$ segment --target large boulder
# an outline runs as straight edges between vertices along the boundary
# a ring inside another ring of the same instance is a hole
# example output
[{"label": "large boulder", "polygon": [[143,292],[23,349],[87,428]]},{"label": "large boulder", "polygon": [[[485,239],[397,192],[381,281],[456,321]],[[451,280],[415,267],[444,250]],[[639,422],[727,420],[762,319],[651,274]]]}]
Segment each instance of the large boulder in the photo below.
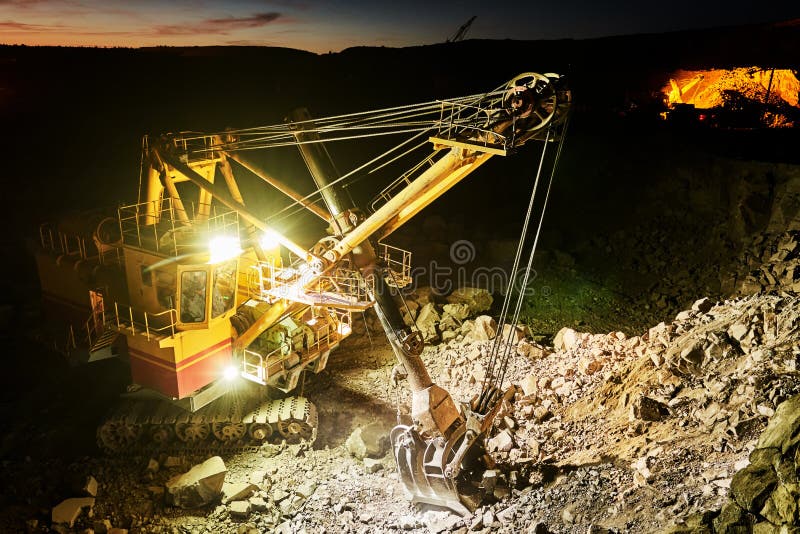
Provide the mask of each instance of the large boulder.
[{"label": "large boulder", "polygon": [[466,304],[469,309],[469,314],[472,315],[487,311],[491,308],[493,301],[491,294],[485,289],[469,287],[463,287],[456,290],[447,297],[447,302],[451,304]]},{"label": "large boulder", "polygon": [[760,437],[756,449],[774,448],[779,449],[784,454],[792,447],[800,442],[800,395],[796,395],[780,404]]},{"label": "large boulder", "polygon": [[538,381],[537,377],[533,375],[529,375],[520,382],[520,386],[525,396],[529,396],[534,395],[538,392]]},{"label": "large boulder", "polygon": [[575,330],[565,327],[560,330],[556,335],[553,342],[554,348],[558,351],[567,351],[577,347],[579,343],[579,338],[578,334]]},{"label": "large boulder", "polygon": [[174,476],[166,482],[166,495],[169,503],[182,508],[194,508],[206,505],[218,500],[221,496],[227,470],[223,461],[219,456],[214,456],[202,463],[193,467],[186,473]]},{"label": "large boulder", "polygon": [[525,339],[526,335],[525,329],[524,325],[514,325],[506,324],[503,325],[502,340],[509,343],[516,345]]},{"label": "large boulder", "polygon": [[487,441],[487,449],[490,451],[509,452],[514,446],[513,436],[506,430],[503,430],[495,436]]},{"label": "large boulder", "polygon": [[349,453],[360,460],[368,457],[377,458],[384,457],[389,447],[388,430],[378,423],[372,423],[365,426],[356,428],[351,434],[346,441],[345,446]]},{"label": "large boulder", "polygon": [[472,340],[478,341],[482,341],[494,339],[494,338],[497,333],[497,325],[494,319],[489,316],[483,315],[476,318],[471,331],[469,335]]},{"label": "large boulder", "polygon": [[85,497],[83,498],[70,498],[63,501],[53,508],[51,512],[51,520],[53,524],[66,524],[71,528],[83,509],[88,508],[91,510],[95,503],[95,498],[91,497]]},{"label": "large boulder", "polygon": [[761,466],[752,464],[737,472],[734,476],[731,483],[731,491],[736,502],[743,509],[754,512],[759,512],[763,507],[772,490],[774,489],[778,482],[776,474],[771,466]]},{"label": "large boulder", "polygon": [[433,303],[429,302],[422,307],[419,312],[416,321],[416,326],[422,334],[424,341],[432,341],[438,339],[438,334],[437,325],[440,321],[440,317]]},{"label": "large boulder", "polygon": [[241,501],[247,499],[259,490],[258,486],[249,482],[242,482],[240,483],[224,483],[222,489],[222,502],[226,504],[235,501]]},{"label": "large boulder", "polygon": [[230,504],[229,508],[229,512],[232,517],[240,518],[244,518],[248,517],[251,511],[251,505],[249,501],[235,501]]},{"label": "large boulder", "polygon": [[96,479],[92,476],[88,476],[85,481],[84,486],[83,484],[82,491],[88,496],[93,497],[97,496],[98,487],[98,483]]},{"label": "large boulder", "polygon": [[443,311],[448,315],[459,321],[463,321],[469,316],[470,312],[469,306],[465,303],[454,303],[452,304],[445,304],[443,307]]},{"label": "large boulder", "polygon": [[720,533],[751,532],[750,525],[750,521],[747,513],[734,501],[729,501],[721,510],[719,516],[713,520],[714,531]]},{"label": "large boulder", "polygon": [[548,356],[551,352],[546,348],[536,343],[523,340],[517,345],[516,351],[518,355],[525,357],[531,360],[538,360]]},{"label": "large boulder", "polygon": [[461,328],[462,322],[458,320],[452,316],[446,313],[441,316],[441,319],[438,325],[438,329],[443,333],[446,331],[450,331],[455,332]]},{"label": "large boulder", "polygon": [[777,525],[795,525],[797,517],[797,503],[790,489],[786,486],[781,484],[777,486],[775,490],[767,499],[760,513],[764,517],[771,523]]}]

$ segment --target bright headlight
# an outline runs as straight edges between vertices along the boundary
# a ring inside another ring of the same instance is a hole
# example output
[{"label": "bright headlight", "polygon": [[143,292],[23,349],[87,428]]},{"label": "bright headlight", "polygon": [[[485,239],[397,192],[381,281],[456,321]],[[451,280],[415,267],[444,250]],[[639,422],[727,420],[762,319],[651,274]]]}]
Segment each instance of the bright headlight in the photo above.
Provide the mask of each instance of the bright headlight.
[{"label": "bright headlight", "polygon": [[229,381],[235,379],[239,374],[237,367],[231,365],[226,367],[223,371],[223,377]]},{"label": "bright headlight", "polygon": [[209,250],[210,256],[209,263],[217,263],[237,257],[242,251],[239,239],[234,237],[226,236],[219,236],[212,239],[209,243]]},{"label": "bright headlight", "polygon": [[260,247],[264,250],[273,250],[279,246],[279,242],[276,234],[272,231],[267,231],[260,237],[259,242]]}]

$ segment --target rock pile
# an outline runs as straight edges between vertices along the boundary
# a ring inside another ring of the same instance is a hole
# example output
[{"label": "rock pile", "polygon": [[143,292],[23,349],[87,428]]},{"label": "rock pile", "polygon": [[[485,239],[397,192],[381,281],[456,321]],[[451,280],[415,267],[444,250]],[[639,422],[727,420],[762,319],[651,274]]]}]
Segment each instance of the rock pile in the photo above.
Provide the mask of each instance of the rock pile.
[{"label": "rock pile", "polygon": [[183,508],[194,508],[206,505],[219,499],[222,493],[227,471],[223,461],[218,455],[210,458],[201,464],[195,466],[187,472],[173,477],[166,482],[166,495],[168,503]]},{"label": "rock pile", "polygon": [[445,342],[463,339],[469,332],[472,326],[467,319],[489,310],[493,302],[491,294],[485,289],[466,287],[459,288],[445,298],[438,296],[429,286],[417,290],[408,297],[406,301],[407,308],[404,312],[404,319],[409,326],[415,326],[422,334],[425,341],[431,343],[440,341]]},{"label": "rock pile", "polygon": [[[644,532],[688,516],[691,512],[718,508],[728,496],[733,474],[756,445],[756,436],[781,402],[800,391],[796,368],[800,359],[800,297],[761,294],[716,303],[703,298],[668,323],[660,323],[638,337],[621,333],[591,334],[564,328],[555,336],[553,348],[539,346],[524,337],[515,339],[506,377],[519,388],[513,405],[504,407],[488,449],[507,470],[504,475],[514,503],[531,491],[550,505],[530,500],[530,514],[545,527],[559,529],[604,517],[608,528]],[[491,342],[467,337],[427,349],[423,356],[434,378],[458,400],[469,400],[480,387]],[[686,490],[647,524],[622,522],[624,506],[607,495],[594,497],[608,504],[606,510],[595,510],[595,515],[566,512],[553,521],[553,495],[575,499],[580,492],[599,485],[605,474],[614,473],[608,483],[619,484],[625,499],[643,499],[645,491],[666,491],[680,479]],[[484,528],[477,517],[489,510],[496,516],[509,505],[502,502],[478,511],[472,524],[477,531]],[[563,475],[562,488],[541,486],[559,471]],[[573,473],[575,466],[595,466]]]},{"label": "rock pile", "polygon": [[[65,532],[112,531],[112,524],[133,533],[216,532],[367,532],[389,530],[440,532],[518,532],[523,525],[531,532],[655,532],[674,524],[677,532],[777,532],[798,520],[797,468],[800,401],[800,298],[790,292],[752,295],[718,302],[703,298],[676,316],[633,337],[617,331],[599,335],[563,327],[548,347],[533,341],[526,327],[506,325],[502,331],[486,311],[491,297],[480,290],[466,290],[447,301],[423,290],[408,302],[415,320],[444,342],[427,347],[422,356],[433,379],[448,390],[456,401],[467,401],[480,391],[492,347],[499,333],[511,343],[500,347],[508,357],[505,385],[516,388],[512,401],[503,405],[487,445],[499,465],[482,480],[486,503],[467,518],[409,508],[384,438],[394,419],[398,401],[406,414],[409,397],[406,387],[389,388],[393,355],[385,344],[366,349],[366,335],[357,349],[344,346],[308,393],[330,420],[328,428],[342,427],[341,440],[331,439],[315,450],[294,446],[264,446],[260,451],[224,458],[179,457],[91,459],[82,467],[79,485],[49,502],[80,496],[79,502],[66,502],[50,517],[29,515],[29,529]],[[785,264],[794,260],[796,248],[779,260]]]},{"label": "rock pile", "polygon": [[739,294],[746,295],[754,294],[764,291],[776,291],[780,290],[800,293],[800,231],[793,231],[771,236],[759,234],[745,251],[739,261],[738,274],[733,276],[730,280]]},{"label": "rock pile", "polygon": [[780,403],[749,457],[749,464],[734,475],[730,484],[731,498],[718,512],[709,512],[694,516],[678,527],[670,529],[671,533],[711,532],[716,533],[739,532],[768,533],[797,531],[798,518],[798,500],[800,496],[800,484],[797,479],[800,465],[800,394]]}]

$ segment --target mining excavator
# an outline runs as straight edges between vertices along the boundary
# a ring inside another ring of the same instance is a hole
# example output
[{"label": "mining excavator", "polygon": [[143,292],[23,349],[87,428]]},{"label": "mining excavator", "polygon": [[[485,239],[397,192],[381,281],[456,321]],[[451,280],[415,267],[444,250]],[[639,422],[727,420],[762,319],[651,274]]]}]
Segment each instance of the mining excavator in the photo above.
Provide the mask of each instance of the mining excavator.
[{"label": "mining excavator", "polygon": [[[278,125],[205,134],[183,133],[144,138],[138,201],[109,213],[100,211],[41,227],[36,255],[48,322],[58,317],[69,324],[63,348],[74,361],[90,362],[115,357],[129,361],[132,386],[98,429],[98,446],[112,453],[135,449],[167,450],[178,445],[212,450],[257,446],[269,441],[310,442],[316,437],[317,417],[314,405],[300,393],[305,373],[325,370],[331,352],[352,332],[354,315],[373,307],[412,392],[411,423],[394,428],[390,437],[401,478],[412,500],[446,506],[461,513],[477,505],[476,481],[490,460],[482,448],[501,400],[500,381],[480,392],[472,404],[458,407],[447,391],[433,383],[420,357],[424,344],[421,334],[403,320],[402,289],[411,283],[410,253],[382,241],[490,158],[508,154],[528,141],[555,141],[562,136],[571,98],[562,76],[524,73],[488,93],[321,119],[299,109]],[[316,191],[306,196],[269,173],[254,152],[296,145],[313,179]],[[404,141],[346,174],[340,174],[327,151],[328,143],[403,134]],[[422,151],[423,155],[412,168],[391,181],[367,206],[356,206],[345,185]],[[290,200],[289,206],[265,219],[246,203],[236,176],[248,172]],[[309,213],[327,227],[327,234],[308,248],[287,237],[281,226],[289,209]]]}]

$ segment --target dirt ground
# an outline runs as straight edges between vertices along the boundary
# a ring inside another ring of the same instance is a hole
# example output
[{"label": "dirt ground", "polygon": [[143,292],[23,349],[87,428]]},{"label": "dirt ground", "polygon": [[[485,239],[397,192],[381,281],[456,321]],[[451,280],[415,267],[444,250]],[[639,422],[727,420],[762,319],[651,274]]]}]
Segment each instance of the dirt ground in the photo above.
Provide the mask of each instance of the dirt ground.
[{"label": "dirt ground", "polygon": [[[395,360],[383,337],[359,328],[333,355],[325,372],[308,378],[304,393],[316,403],[320,417],[319,437],[313,447],[264,445],[260,450],[223,456],[229,482],[244,482],[263,472],[255,497],[263,499],[265,507],[238,518],[225,503],[189,510],[167,506],[159,489],[171,477],[206,459],[208,455],[180,453],[173,467],[165,456],[102,456],[90,442],[94,426],[123,383],[119,366],[73,370],[53,365],[49,369],[48,396],[22,382],[3,402],[5,420],[11,423],[4,435],[2,531],[48,531],[50,508],[74,493],[88,474],[100,483],[91,517],[82,515],[71,530],[53,526],[59,532],[86,532],[102,519],[131,532],[444,532],[656,532],[701,511],[718,509],[727,499],[732,475],[743,463],[777,402],[800,390],[800,382],[792,364],[798,356],[797,297],[759,295],[715,304],[707,312],[687,311],[671,322],[630,337],[618,331],[599,335],[563,330],[550,346],[533,345],[537,350],[513,354],[507,381],[520,387],[514,402],[505,409],[492,434],[508,433],[512,446],[492,453],[498,462],[499,483],[492,497],[472,515],[463,518],[438,509],[408,503],[390,452],[379,458],[374,472],[348,452],[346,439],[357,428],[374,422],[388,430],[396,423],[398,411],[408,413],[408,394],[403,386],[392,387],[390,377]],[[479,389],[476,379],[492,341],[472,340],[469,335],[427,348],[423,357],[435,381],[448,389],[457,401],[465,401]],[[758,338],[708,350],[701,372],[687,371],[679,349],[689,339],[710,339],[740,323],[766,318],[786,328],[782,337],[755,328]],[[660,414],[645,414],[642,396],[652,400]],[[12,406],[21,406],[25,412],[10,413]],[[147,468],[153,459],[162,467]]]}]

